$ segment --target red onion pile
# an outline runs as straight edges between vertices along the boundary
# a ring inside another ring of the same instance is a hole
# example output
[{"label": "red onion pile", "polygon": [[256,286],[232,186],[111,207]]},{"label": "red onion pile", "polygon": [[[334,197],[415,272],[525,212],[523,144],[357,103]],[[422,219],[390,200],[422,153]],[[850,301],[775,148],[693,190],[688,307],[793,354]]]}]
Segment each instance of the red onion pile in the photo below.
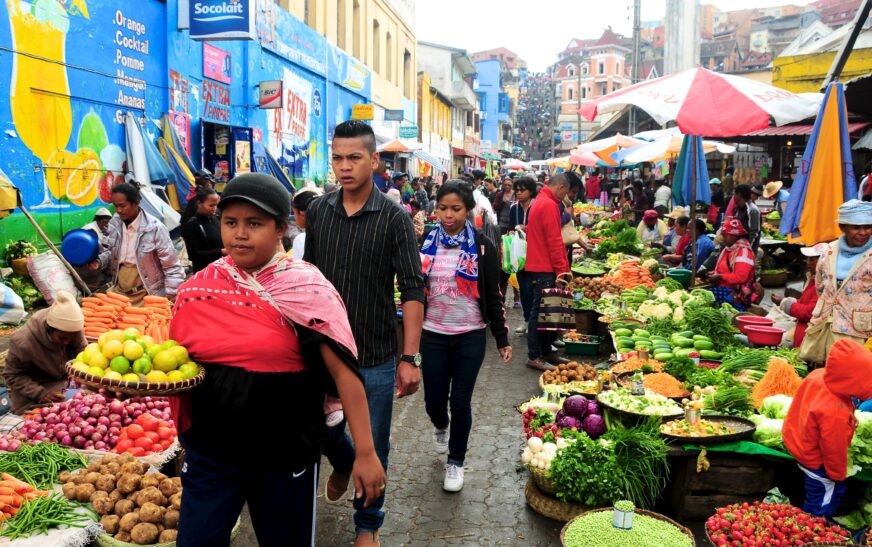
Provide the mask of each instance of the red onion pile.
[{"label": "red onion pile", "polygon": [[115,447],[122,428],[129,425],[141,415],[147,413],[166,422],[171,420],[169,401],[165,398],[151,397],[132,398],[128,400],[108,399],[104,395],[79,392],[69,401],[42,408],[17,431],[7,435],[0,436],[0,451],[16,451],[21,442],[39,442],[45,440],[80,449],[107,451]]}]

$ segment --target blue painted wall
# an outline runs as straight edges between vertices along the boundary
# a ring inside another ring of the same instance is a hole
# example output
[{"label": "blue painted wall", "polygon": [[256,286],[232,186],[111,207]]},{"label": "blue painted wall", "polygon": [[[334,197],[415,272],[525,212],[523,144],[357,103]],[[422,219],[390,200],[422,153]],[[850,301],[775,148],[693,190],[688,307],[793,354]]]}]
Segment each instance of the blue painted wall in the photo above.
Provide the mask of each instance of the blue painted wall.
[{"label": "blue painted wall", "polygon": [[496,147],[499,141],[499,97],[501,89],[500,80],[501,64],[499,60],[486,60],[476,62],[478,87],[476,92],[485,96],[485,107],[486,117],[482,122],[482,140],[490,141]]}]

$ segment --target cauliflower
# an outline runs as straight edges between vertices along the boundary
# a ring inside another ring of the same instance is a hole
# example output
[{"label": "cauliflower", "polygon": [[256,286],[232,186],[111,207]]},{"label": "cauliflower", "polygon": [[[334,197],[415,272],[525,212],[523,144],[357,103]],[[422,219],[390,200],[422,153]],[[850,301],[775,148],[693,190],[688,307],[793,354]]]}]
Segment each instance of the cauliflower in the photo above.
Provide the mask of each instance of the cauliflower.
[{"label": "cauliflower", "polygon": [[668,297],[669,292],[667,288],[663,286],[659,286],[661,287],[658,287],[654,290],[653,295],[658,299],[664,299]]},{"label": "cauliflower", "polygon": [[675,324],[679,324],[684,321],[685,313],[683,307],[676,307],[674,311],[672,316],[672,320]]},{"label": "cauliflower", "polygon": [[668,318],[672,313],[671,307],[667,304],[663,303],[656,304],[649,301],[646,301],[639,307],[638,312],[646,317],[659,320]]},{"label": "cauliflower", "polygon": [[684,291],[680,290],[678,291],[674,291],[668,295],[668,300],[675,306],[680,308],[683,304],[683,297]]},{"label": "cauliflower", "polygon": [[646,269],[650,271],[653,267],[655,267],[659,266],[659,263],[654,259],[647,259],[641,266]]}]

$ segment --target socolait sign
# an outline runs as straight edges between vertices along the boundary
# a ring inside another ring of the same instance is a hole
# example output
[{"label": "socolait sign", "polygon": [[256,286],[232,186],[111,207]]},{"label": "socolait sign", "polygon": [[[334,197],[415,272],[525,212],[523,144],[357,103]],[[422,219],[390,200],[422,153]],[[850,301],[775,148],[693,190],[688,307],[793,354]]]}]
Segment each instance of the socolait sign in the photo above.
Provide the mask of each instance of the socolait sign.
[{"label": "socolait sign", "polygon": [[255,0],[190,0],[189,5],[190,38],[194,40],[212,40],[255,39],[255,12],[254,8]]}]

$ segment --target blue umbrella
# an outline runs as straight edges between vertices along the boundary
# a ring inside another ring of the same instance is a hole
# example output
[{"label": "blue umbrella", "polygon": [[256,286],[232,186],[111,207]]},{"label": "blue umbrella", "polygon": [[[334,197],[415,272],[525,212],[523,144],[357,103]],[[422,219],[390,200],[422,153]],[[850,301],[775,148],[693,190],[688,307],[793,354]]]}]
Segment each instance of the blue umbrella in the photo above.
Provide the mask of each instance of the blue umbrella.
[{"label": "blue umbrella", "polygon": [[[274,177],[293,195],[297,191],[279,163],[266,148],[263,143],[253,143],[253,151],[255,158],[262,157],[267,168],[266,172]],[[255,170],[259,171],[257,163],[255,160]]]},{"label": "blue umbrella", "polygon": [[841,235],[837,224],[838,210],[841,203],[857,197],[857,184],[852,161],[843,83],[831,83],[828,87],[803,156],[801,167],[793,183],[784,217],[780,227],[781,233],[792,238],[801,237],[804,244],[808,246],[836,239]]},{"label": "blue umbrella", "polygon": [[693,206],[697,203],[711,204],[711,193],[709,183],[709,177],[703,147],[702,137],[697,136],[685,135],[683,141],[674,176],[672,197],[674,204],[681,206]]}]

